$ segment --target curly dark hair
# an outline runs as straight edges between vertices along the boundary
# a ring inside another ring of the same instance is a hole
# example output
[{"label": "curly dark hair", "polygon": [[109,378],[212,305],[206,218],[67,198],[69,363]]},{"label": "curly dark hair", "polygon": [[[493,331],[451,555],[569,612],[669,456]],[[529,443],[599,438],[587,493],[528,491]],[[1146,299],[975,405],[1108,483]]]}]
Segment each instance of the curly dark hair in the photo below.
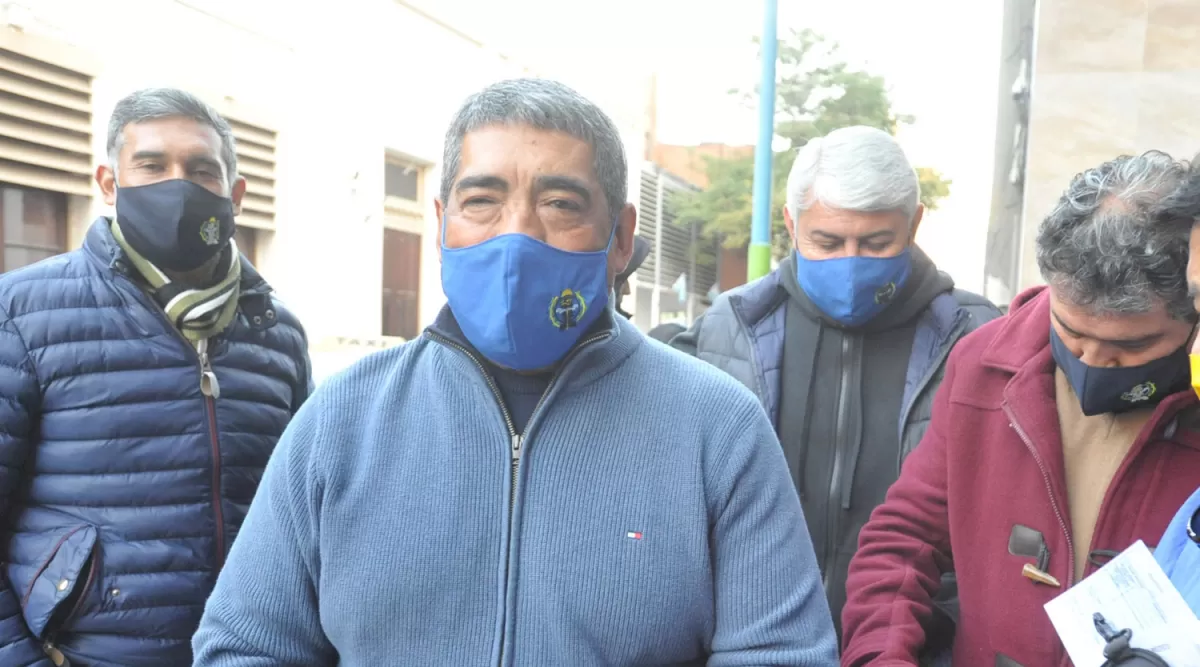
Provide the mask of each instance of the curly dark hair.
[{"label": "curly dark hair", "polygon": [[1188,241],[1191,225],[1200,214],[1200,168],[1158,151],[1151,151],[1138,156],[1122,156],[1076,175],[1051,213],[1042,221],[1036,243],[1038,264],[1043,278],[1067,301],[1100,312],[1127,314],[1147,312],[1161,302],[1173,317],[1187,322],[1197,318],[1187,286]]}]

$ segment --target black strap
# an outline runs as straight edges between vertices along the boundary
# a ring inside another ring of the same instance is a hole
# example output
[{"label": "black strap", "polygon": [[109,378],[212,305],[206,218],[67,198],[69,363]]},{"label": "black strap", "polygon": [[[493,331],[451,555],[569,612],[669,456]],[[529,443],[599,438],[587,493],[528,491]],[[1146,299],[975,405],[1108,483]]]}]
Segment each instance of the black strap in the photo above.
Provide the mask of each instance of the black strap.
[{"label": "black strap", "polygon": [[1131,667],[1170,667],[1162,658],[1152,651],[1131,647],[1132,630],[1127,628],[1117,632],[1101,613],[1095,613],[1092,618],[1097,631],[1106,642],[1104,653],[1106,661],[1101,667],[1114,667],[1118,666]]}]

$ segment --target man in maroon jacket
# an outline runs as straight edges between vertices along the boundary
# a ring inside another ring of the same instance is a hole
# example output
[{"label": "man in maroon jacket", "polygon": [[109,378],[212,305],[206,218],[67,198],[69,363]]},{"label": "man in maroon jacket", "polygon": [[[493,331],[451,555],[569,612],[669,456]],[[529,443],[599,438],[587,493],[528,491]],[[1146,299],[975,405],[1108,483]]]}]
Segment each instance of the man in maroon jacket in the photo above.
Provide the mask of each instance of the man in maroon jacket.
[{"label": "man in maroon jacket", "polygon": [[1038,667],[1070,664],[1042,606],[1140,538],[1152,547],[1200,479],[1200,426],[1196,397],[1189,386],[1188,351],[1196,321],[1185,278],[1194,193],[1187,193],[1186,165],[1156,151],[1137,157],[1122,157],[1078,175],[1040,228],[1036,255],[1046,286],[1019,295],[1007,316],[986,325],[960,343],[952,353],[925,438],[906,461],[898,481],[861,532],[858,552],[850,566],[844,614],[843,666],[916,665],[941,572],[955,570],[961,603],[952,663],[966,667]]}]

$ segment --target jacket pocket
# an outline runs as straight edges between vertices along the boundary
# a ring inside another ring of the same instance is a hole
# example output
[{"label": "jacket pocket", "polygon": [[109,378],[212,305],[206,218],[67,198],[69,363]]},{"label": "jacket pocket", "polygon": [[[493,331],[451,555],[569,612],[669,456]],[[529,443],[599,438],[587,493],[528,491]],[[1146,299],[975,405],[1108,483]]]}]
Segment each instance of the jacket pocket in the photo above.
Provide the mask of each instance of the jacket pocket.
[{"label": "jacket pocket", "polygon": [[84,525],[64,529],[46,553],[22,597],[22,612],[27,625],[35,637],[42,639],[52,630],[66,623],[85,601],[87,590],[95,580],[97,565],[95,554],[98,534],[95,526]]}]

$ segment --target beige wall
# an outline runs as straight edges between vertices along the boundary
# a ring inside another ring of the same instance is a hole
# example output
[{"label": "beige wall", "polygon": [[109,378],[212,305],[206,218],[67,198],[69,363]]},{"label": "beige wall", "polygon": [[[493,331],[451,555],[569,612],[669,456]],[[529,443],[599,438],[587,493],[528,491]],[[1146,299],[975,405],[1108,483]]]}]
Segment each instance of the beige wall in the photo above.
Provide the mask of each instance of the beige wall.
[{"label": "beige wall", "polygon": [[1020,283],[1025,286],[1041,283],[1034,251],[1037,227],[1077,172],[1121,155],[1157,149],[1188,159],[1200,151],[1200,0],[1039,0],[1038,7],[1024,209]]}]

